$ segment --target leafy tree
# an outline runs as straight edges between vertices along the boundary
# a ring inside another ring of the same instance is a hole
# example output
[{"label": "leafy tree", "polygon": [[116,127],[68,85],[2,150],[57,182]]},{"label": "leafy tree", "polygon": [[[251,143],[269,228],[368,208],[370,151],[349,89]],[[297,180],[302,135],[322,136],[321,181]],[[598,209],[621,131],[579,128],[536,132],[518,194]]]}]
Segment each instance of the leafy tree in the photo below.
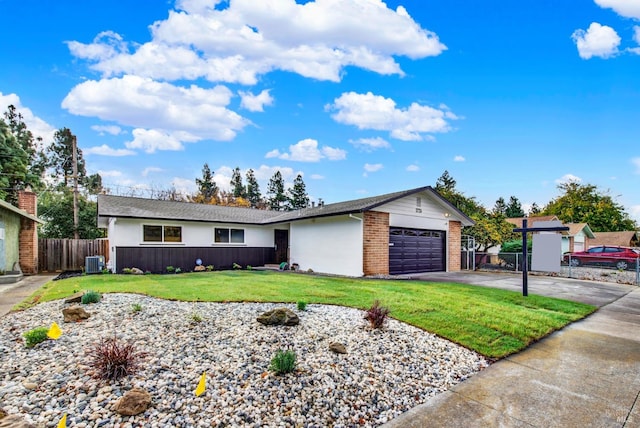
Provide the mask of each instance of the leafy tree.
[{"label": "leafy tree", "polygon": [[445,170],[441,177],[437,180],[435,188],[436,191],[461,211],[470,217],[475,213],[485,213],[485,210],[480,203],[476,201],[475,197],[467,197],[456,189],[456,181],[449,175],[448,171]]},{"label": "leafy tree", "polygon": [[517,218],[524,217],[525,215],[520,202],[517,197],[511,196],[508,203],[506,207],[505,214],[507,218]]},{"label": "leafy tree", "polygon": [[231,184],[233,192],[233,196],[237,198],[241,198],[246,199],[247,197],[247,191],[244,185],[243,186],[242,178],[239,167],[236,167],[233,172],[230,184]]},{"label": "leafy tree", "polygon": [[[67,188],[61,188],[60,190],[44,192],[40,197],[38,201],[38,209],[39,217],[46,221],[39,231],[40,238],[74,238],[74,229],[73,216],[69,214],[73,212],[73,193],[71,189]],[[97,227],[97,203],[89,200],[82,194],[78,194],[78,210],[79,216],[78,235],[80,239],[94,239],[104,237],[104,230]]]},{"label": "leafy tree", "polygon": [[284,180],[280,172],[281,171],[276,171],[270,180],[268,185],[267,194],[267,204],[270,209],[279,211],[286,210],[287,197],[285,194],[285,187]]},{"label": "leafy tree", "polygon": [[535,216],[540,214],[541,212],[541,210],[539,206],[534,202],[530,207],[528,215],[531,216]]},{"label": "leafy tree", "polygon": [[495,203],[493,210],[493,214],[505,216],[507,206],[505,202],[504,198],[500,197]]},{"label": "leafy tree", "polygon": [[255,176],[253,169],[249,169],[246,173],[246,183],[247,181],[246,190],[246,197],[252,207],[257,208],[262,205],[262,196],[260,192],[259,185]]},{"label": "leafy tree", "polygon": [[[60,186],[67,187],[73,178],[73,146],[76,142],[76,136],[66,127],[55,132],[54,136],[54,140],[48,151],[48,166],[54,171],[52,176]],[[85,162],[83,158],[81,149],[77,148],[76,157],[77,155],[77,170],[79,183],[83,185],[86,175]]]},{"label": "leafy tree", "polygon": [[622,206],[614,201],[611,196],[600,191],[596,186],[589,184],[581,184],[575,181],[571,181],[557,186],[563,194],[549,202],[542,211],[542,215],[555,215],[564,223],[588,223],[594,232],[602,232],[636,230],[638,226],[635,221],[631,219]]},{"label": "leafy tree", "polygon": [[309,197],[306,191],[306,187],[301,174],[298,174],[293,183],[293,187],[288,190],[289,198],[289,209],[294,210],[303,208],[307,208],[309,205]]},{"label": "leafy tree", "polygon": [[196,184],[198,187],[198,192],[194,199],[195,202],[207,204],[216,204],[218,198],[219,190],[213,178],[213,173],[210,169],[207,163],[204,163],[202,171],[202,178],[196,178]]},{"label": "leafy tree", "polygon": [[17,112],[14,106],[10,105],[3,115],[4,119],[0,118],[0,198],[17,205],[17,194],[19,190],[29,187],[38,192],[44,188],[43,179],[43,172],[46,164],[43,152],[38,149],[36,142],[39,142],[28,129],[21,114]]}]

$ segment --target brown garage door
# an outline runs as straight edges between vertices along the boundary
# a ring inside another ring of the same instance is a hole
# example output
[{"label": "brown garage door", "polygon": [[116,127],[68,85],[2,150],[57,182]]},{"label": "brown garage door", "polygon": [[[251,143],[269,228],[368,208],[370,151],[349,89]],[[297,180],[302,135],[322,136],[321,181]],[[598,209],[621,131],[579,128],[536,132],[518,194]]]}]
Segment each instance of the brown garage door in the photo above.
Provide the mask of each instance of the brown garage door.
[{"label": "brown garage door", "polygon": [[445,231],[428,230],[404,228],[390,228],[389,251],[389,274],[401,274],[426,272],[445,271],[445,249],[446,235]]}]

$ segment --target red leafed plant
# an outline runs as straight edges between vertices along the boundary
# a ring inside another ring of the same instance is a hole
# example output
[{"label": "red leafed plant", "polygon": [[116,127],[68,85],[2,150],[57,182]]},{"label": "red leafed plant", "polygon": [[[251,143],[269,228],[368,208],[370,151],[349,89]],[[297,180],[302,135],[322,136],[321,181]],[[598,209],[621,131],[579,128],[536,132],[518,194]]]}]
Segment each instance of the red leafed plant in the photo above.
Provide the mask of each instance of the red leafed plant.
[{"label": "red leafed plant", "polygon": [[87,354],[90,360],[89,365],[95,370],[94,375],[96,377],[108,380],[116,380],[134,373],[140,369],[143,361],[148,355],[146,352],[138,351],[133,343],[121,341],[114,336],[109,338],[103,339],[92,347]]},{"label": "red leafed plant", "polygon": [[381,306],[379,300],[375,300],[372,306],[367,310],[364,318],[369,321],[371,327],[375,329],[382,328],[386,319],[390,312],[388,308]]}]

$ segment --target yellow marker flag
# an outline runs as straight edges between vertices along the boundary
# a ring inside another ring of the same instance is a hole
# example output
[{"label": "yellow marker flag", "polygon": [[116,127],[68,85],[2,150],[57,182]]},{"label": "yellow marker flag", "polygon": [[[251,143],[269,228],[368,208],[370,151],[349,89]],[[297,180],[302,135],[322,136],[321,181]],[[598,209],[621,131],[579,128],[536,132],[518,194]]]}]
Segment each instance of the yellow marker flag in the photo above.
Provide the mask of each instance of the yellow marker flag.
[{"label": "yellow marker flag", "polygon": [[57,428],[66,428],[67,424],[66,422],[67,418],[67,414],[64,414],[60,421],[59,422],[57,426]]},{"label": "yellow marker flag", "polygon": [[47,336],[51,339],[57,340],[62,334],[62,330],[60,328],[57,324],[58,323],[53,322],[50,328],[47,333]]},{"label": "yellow marker flag", "polygon": [[203,373],[200,379],[197,387],[195,390],[195,396],[199,396],[203,394],[206,388],[206,372],[203,372]]}]

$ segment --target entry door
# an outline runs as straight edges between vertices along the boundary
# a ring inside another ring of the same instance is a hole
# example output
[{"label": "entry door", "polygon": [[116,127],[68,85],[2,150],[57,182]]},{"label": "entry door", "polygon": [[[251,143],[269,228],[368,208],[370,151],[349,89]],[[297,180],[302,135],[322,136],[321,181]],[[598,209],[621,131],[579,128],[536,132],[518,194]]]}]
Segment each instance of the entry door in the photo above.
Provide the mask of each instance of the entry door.
[{"label": "entry door", "polygon": [[280,230],[276,229],[274,238],[275,246],[276,259],[276,263],[288,262],[288,249],[289,245],[288,234],[288,230]]}]

